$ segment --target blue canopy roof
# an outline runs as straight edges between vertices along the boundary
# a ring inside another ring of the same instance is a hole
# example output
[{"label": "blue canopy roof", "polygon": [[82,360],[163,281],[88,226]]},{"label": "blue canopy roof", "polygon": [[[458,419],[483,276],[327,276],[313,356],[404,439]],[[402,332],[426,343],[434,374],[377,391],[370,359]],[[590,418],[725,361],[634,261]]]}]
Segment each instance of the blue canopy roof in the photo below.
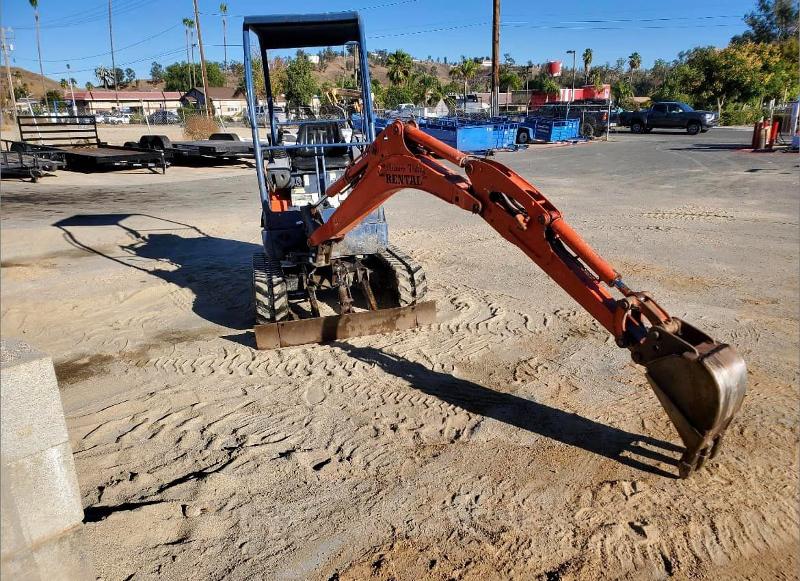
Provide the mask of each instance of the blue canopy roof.
[{"label": "blue canopy roof", "polygon": [[356,11],[314,14],[250,16],[244,18],[243,25],[244,30],[251,30],[258,36],[260,45],[263,50],[318,46],[334,46],[343,45],[349,42],[361,42],[361,20]]}]

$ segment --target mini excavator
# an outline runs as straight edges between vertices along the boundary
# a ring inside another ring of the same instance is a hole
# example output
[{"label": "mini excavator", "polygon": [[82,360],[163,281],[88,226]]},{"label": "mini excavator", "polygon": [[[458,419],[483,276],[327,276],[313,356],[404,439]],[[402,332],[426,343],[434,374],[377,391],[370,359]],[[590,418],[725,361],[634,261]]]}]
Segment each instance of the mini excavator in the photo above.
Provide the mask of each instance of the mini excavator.
[{"label": "mini excavator", "polygon": [[[685,444],[685,450],[677,468],[684,479],[717,454],[725,431],[740,407],[746,391],[746,364],[732,346],[719,342],[687,322],[668,314],[649,294],[629,289],[618,272],[589,246],[538,189],[500,162],[470,156],[428,135],[411,122],[394,121],[375,137],[361,22],[355,13],[245,18],[245,72],[249,73],[249,32],[258,37],[268,80],[266,48],[288,48],[295,38],[313,39],[316,47],[354,42],[360,47],[363,114],[361,128],[352,128],[365,139],[344,144],[337,134],[337,120],[320,120],[301,127],[296,145],[276,145],[276,122],[272,119],[272,145],[262,148],[269,158],[257,165],[262,204],[262,235],[264,250],[254,258],[255,334],[258,348],[273,348],[411,328],[435,321],[435,305],[423,301],[427,287],[423,270],[405,253],[388,243],[388,232],[381,204],[404,188],[423,191],[481,217],[501,236],[521,250],[615,337],[618,346],[629,350],[633,361],[645,368],[647,379]],[[317,293],[332,291],[338,300],[338,314],[322,317]],[[252,79],[248,79],[249,98],[253,100]],[[258,145],[257,126],[254,122],[254,141]]]}]

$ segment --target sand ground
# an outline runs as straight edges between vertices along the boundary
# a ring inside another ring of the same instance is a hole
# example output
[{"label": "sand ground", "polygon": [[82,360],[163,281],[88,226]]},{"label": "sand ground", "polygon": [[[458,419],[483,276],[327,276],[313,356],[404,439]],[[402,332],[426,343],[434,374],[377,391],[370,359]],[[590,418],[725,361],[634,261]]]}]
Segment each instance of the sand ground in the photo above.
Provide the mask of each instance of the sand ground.
[{"label": "sand ground", "polygon": [[387,204],[392,239],[425,266],[440,322],[431,328],[269,352],[254,351],[248,313],[250,256],[259,243],[258,210],[251,169],[169,169],[166,176],[143,172],[47,177],[38,183],[2,182],[2,331],[52,353],[56,365],[85,508],[88,542],[102,579],[550,579],[796,579],[798,574],[798,265],[800,250],[797,154],[746,154],[730,147],[750,140],[746,132],[722,129],[701,136],[620,134],[610,143],[506,153],[496,156],[536,184],[633,287],[648,290],[671,312],[736,345],[749,364],[749,394],[717,460],[687,481],[673,478],[680,442],[640,370],[597,324],[529,261],[478,219],[420,193],[401,193]]}]

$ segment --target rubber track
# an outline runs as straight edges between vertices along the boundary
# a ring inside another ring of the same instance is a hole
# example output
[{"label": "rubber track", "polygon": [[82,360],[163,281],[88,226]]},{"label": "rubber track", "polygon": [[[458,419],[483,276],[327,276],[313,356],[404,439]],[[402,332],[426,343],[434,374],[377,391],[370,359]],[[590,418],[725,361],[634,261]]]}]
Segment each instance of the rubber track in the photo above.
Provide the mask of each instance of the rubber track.
[{"label": "rubber track", "polygon": [[253,258],[253,282],[256,324],[262,324],[280,321],[289,318],[288,290],[281,267],[279,262],[266,259],[265,253],[254,253]]},{"label": "rubber track", "polygon": [[391,269],[395,277],[397,284],[399,306],[405,306],[415,304],[422,301],[427,293],[427,280],[422,266],[395,246],[391,245],[377,254],[379,258]]}]

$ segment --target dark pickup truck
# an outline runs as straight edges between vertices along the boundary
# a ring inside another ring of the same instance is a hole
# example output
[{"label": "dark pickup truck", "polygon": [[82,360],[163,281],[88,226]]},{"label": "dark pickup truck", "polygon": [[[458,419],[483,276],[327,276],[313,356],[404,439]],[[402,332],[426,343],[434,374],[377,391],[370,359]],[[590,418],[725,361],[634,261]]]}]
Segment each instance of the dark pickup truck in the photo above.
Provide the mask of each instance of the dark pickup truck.
[{"label": "dark pickup truck", "polygon": [[707,131],[718,124],[718,119],[715,113],[708,111],[696,111],[684,102],[657,102],[650,109],[620,113],[619,120],[620,125],[629,126],[632,133],[644,133],[656,129],[682,129],[691,135]]}]

